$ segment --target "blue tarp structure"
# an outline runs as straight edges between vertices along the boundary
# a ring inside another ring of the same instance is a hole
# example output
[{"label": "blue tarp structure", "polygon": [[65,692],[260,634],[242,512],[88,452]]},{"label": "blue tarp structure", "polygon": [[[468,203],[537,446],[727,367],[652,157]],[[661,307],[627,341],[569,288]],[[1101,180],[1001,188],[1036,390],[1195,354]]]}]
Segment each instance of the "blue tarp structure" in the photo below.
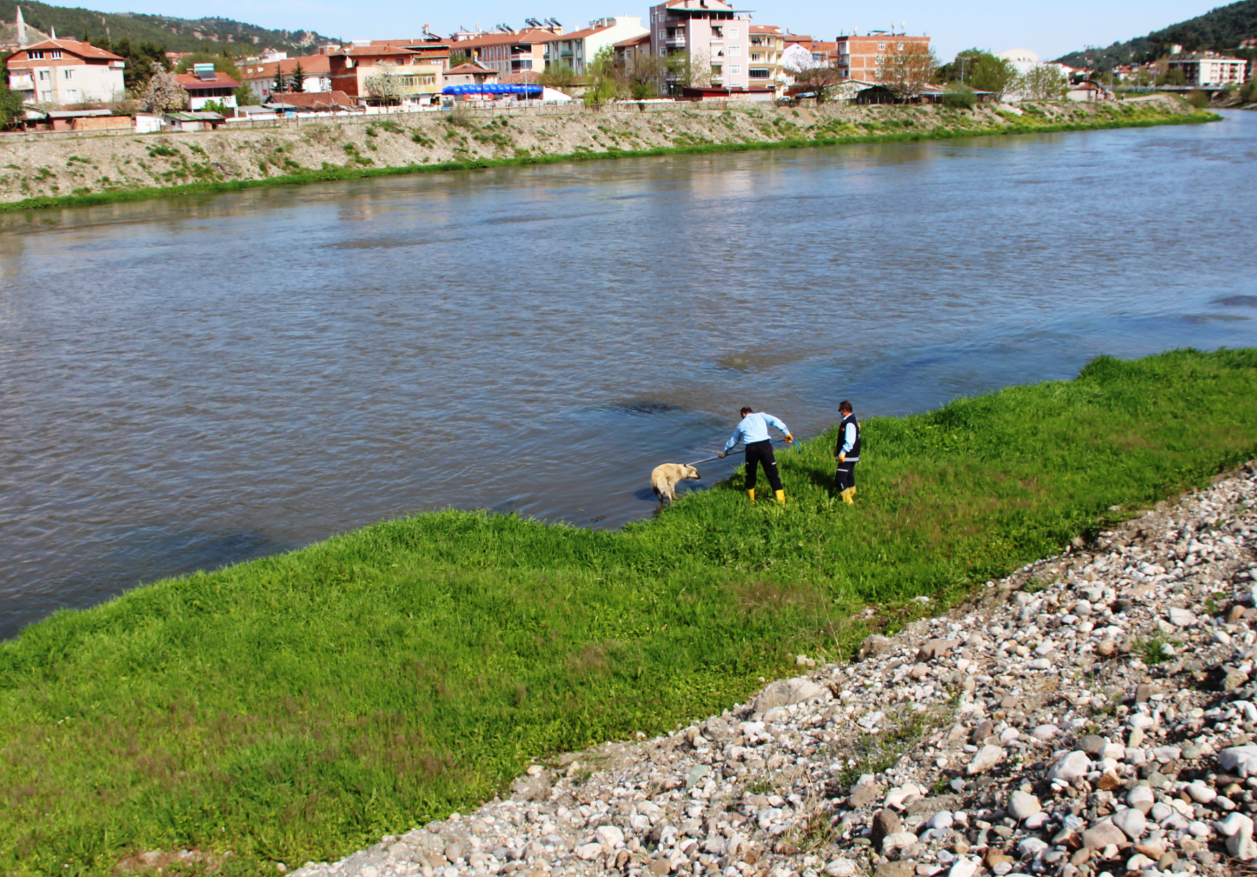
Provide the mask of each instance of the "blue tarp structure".
[{"label": "blue tarp structure", "polygon": [[468,95],[472,94],[495,95],[520,95],[538,97],[543,94],[543,87],[539,85],[487,84],[466,84],[445,87],[442,92],[443,95]]}]

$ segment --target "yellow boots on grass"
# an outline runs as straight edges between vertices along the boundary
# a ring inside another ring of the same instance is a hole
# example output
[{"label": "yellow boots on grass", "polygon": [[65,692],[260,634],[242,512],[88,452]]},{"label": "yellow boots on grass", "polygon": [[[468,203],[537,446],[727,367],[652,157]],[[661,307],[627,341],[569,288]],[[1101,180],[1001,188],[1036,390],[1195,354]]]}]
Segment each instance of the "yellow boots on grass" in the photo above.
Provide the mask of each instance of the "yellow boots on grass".
[{"label": "yellow boots on grass", "polygon": [[[775,495],[776,499],[779,504],[784,505],[785,503],[785,495],[784,490],[776,490]],[[755,489],[748,489],[747,492],[751,503],[755,504]]]},{"label": "yellow boots on grass", "polygon": [[840,495],[845,503],[850,504],[854,504],[854,496],[857,490],[856,486],[853,486],[841,492]]}]

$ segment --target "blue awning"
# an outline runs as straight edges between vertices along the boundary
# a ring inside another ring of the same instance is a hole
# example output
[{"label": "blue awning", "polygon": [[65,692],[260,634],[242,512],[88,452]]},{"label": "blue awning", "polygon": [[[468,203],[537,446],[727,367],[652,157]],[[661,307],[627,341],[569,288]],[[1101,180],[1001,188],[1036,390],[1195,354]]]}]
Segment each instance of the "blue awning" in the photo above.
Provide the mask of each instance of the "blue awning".
[{"label": "blue awning", "polygon": [[525,85],[503,84],[465,84],[445,87],[442,92],[443,95],[469,95],[473,94],[492,95],[515,95],[540,96],[543,92],[542,86],[530,84]]}]

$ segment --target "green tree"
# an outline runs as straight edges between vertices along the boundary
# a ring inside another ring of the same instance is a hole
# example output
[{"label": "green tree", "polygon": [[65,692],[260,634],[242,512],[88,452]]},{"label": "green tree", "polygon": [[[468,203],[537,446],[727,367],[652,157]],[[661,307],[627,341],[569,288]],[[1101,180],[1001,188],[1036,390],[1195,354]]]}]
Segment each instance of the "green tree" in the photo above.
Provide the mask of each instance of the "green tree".
[{"label": "green tree", "polygon": [[635,52],[629,56],[618,73],[625,86],[628,96],[635,100],[642,100],[658,97],[660,85],[664,80],[667,70],[666,60],[649,52]]},{"label": "green tree", "polygon": [[242,84],[234,93],[237,106],[242,106],[257,105],[261,102],[258,96],[250,86]]},{"label": "green tree", "polygon": [[1023,100],[1056,100],[1064,98],[1068,91],[1068,84],[1064,75],[1057,66],[1040,64],[1031,68],[1017,78],[1014,89]]},{"label": "green tree", "polygon": [[473,59],[470,53],[463,51],[453,51],[450,55],[448,64],[451,69],[462,64],[473,63]]},{"label": "green tree", "polygon": [[974,48],[960,52],[952,63],[939,67],[938,76],[944,82],[960,82],[980,91],[991,92],[1001,97],[1014,83],[1018,75],[1016,68],[1009,61],[997,57],[989,51]]},{"label": "green tree", "polygon": [[170,64],[165,45],[147,41],[134,44],[128,37],[123,37],[108,50],[125,59],[124,76],[124,86],[133,94],[138,94],[144,90],[153,74],[155,63],[163,70],[170,71]]},{"label": "green tree", "polygon": [[823,64],[809,59],[786,68],[795,85],[802,89],[801,93],[811,95],[819,104],[829,99],[840,80],[836,67],[831,64]]},{"label": "green tree", "polygon": [[6,70],[0,65],[0,130],[6,130],[16,127],[25,119],[25,108],[23,100],[20,94],[11,90],[8,86],[8,76]]},{"label": "green tree", "polygon": [[178,82],[174,73],[166,69],[159,62],[154,62],[151,68],[149,79],[138,99],[147,112],[164,112],[184,109],[188,103],[188,93]]},{"label": "green tree", "polygon": [[689,53],[679,51],[667,57],[667,80],[671,90],[675,92],[687,87],[704,87],[710,85],[712,73],[710,64],[706,55],[701,52]]},{"label": "green tree", "polygon": [[304,82],[305,75],[299,60],[298,59],[293,72],[291,82],[291,91],[298,93],[302,93],[305,91]]},{"label": "green tree", "polygon": [[937,58],[929,47],[920,43],[906,42],[889,45],[887,53],[877,58],[879,83],[892,91],[899,100],[910,100],[918,97],[922,90],[934,77],[938,67]]},{"label": "green tree", "polygon": [[578,81],[577,75],[570,65],[561,61],[553,64],[548,64],[543,72],[539,76],[538,81],[541,85],[562,91],[571,91]]},{"label": "green tree", "polygon": [[272,84],[272,93],[282,93],[287,92],[289,88],[289,84],[283,72],[281,63],[276,61],[277,65],[276,74]]},{"label": "green tree", "polygon": [[620,94],[621,84],[614,62],[614,49],[610,46],[604,46],[587,66],[586,85],[584,100],[587,105],[596,107],[613,100]]}]

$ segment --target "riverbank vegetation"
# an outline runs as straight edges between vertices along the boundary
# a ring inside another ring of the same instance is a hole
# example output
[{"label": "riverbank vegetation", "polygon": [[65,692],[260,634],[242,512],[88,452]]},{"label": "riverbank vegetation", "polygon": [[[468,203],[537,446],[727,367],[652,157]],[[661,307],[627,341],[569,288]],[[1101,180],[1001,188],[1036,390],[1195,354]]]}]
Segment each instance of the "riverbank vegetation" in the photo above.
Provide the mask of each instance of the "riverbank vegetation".
[{"label": "riverbank vegetation", "polygon": [[38,142],[15,140],[0,144],[0,210],[99,205],[158,197],[223,192],[247,188],[403,174],[588,160],[924,140],[987,135],[1018,135],[1218,121],[1219,117],[1174,98],[1094,104],[1042,102],[1012,105],[940,106],[863,106],[686,108],[641,113],[634,104],[602,112],[539,115],[431,113],[284,128],[138,136],[114,136]]},{"label": "riverbank vegetation", "polygon": [[740,477],[683,498],[655,519],[600,533],[483,513],[446,511],[385,522],[295,552],[141,588],[92,610],[55,614],[0,647],[0,870],[7,874],[105,874],[147,850],[198,850],[197,868],[224,874],[274,874],[277,865],[332,858],[493,795],[535,759],[610,738],[652,733],[729,706],[769,676],[790,673],[794,653],[846,656],[864,635],[962,600],[984,582],[1058,550],[1132,509],[1152,504],[1257,455],[1257,350],[1171,353],[1127,363],[1100,357],[1075,380],[1011,388],[913,417],[868,419],[856,506],[831,496],[833,433],[779,455],[789,505],[748,504]]}]

